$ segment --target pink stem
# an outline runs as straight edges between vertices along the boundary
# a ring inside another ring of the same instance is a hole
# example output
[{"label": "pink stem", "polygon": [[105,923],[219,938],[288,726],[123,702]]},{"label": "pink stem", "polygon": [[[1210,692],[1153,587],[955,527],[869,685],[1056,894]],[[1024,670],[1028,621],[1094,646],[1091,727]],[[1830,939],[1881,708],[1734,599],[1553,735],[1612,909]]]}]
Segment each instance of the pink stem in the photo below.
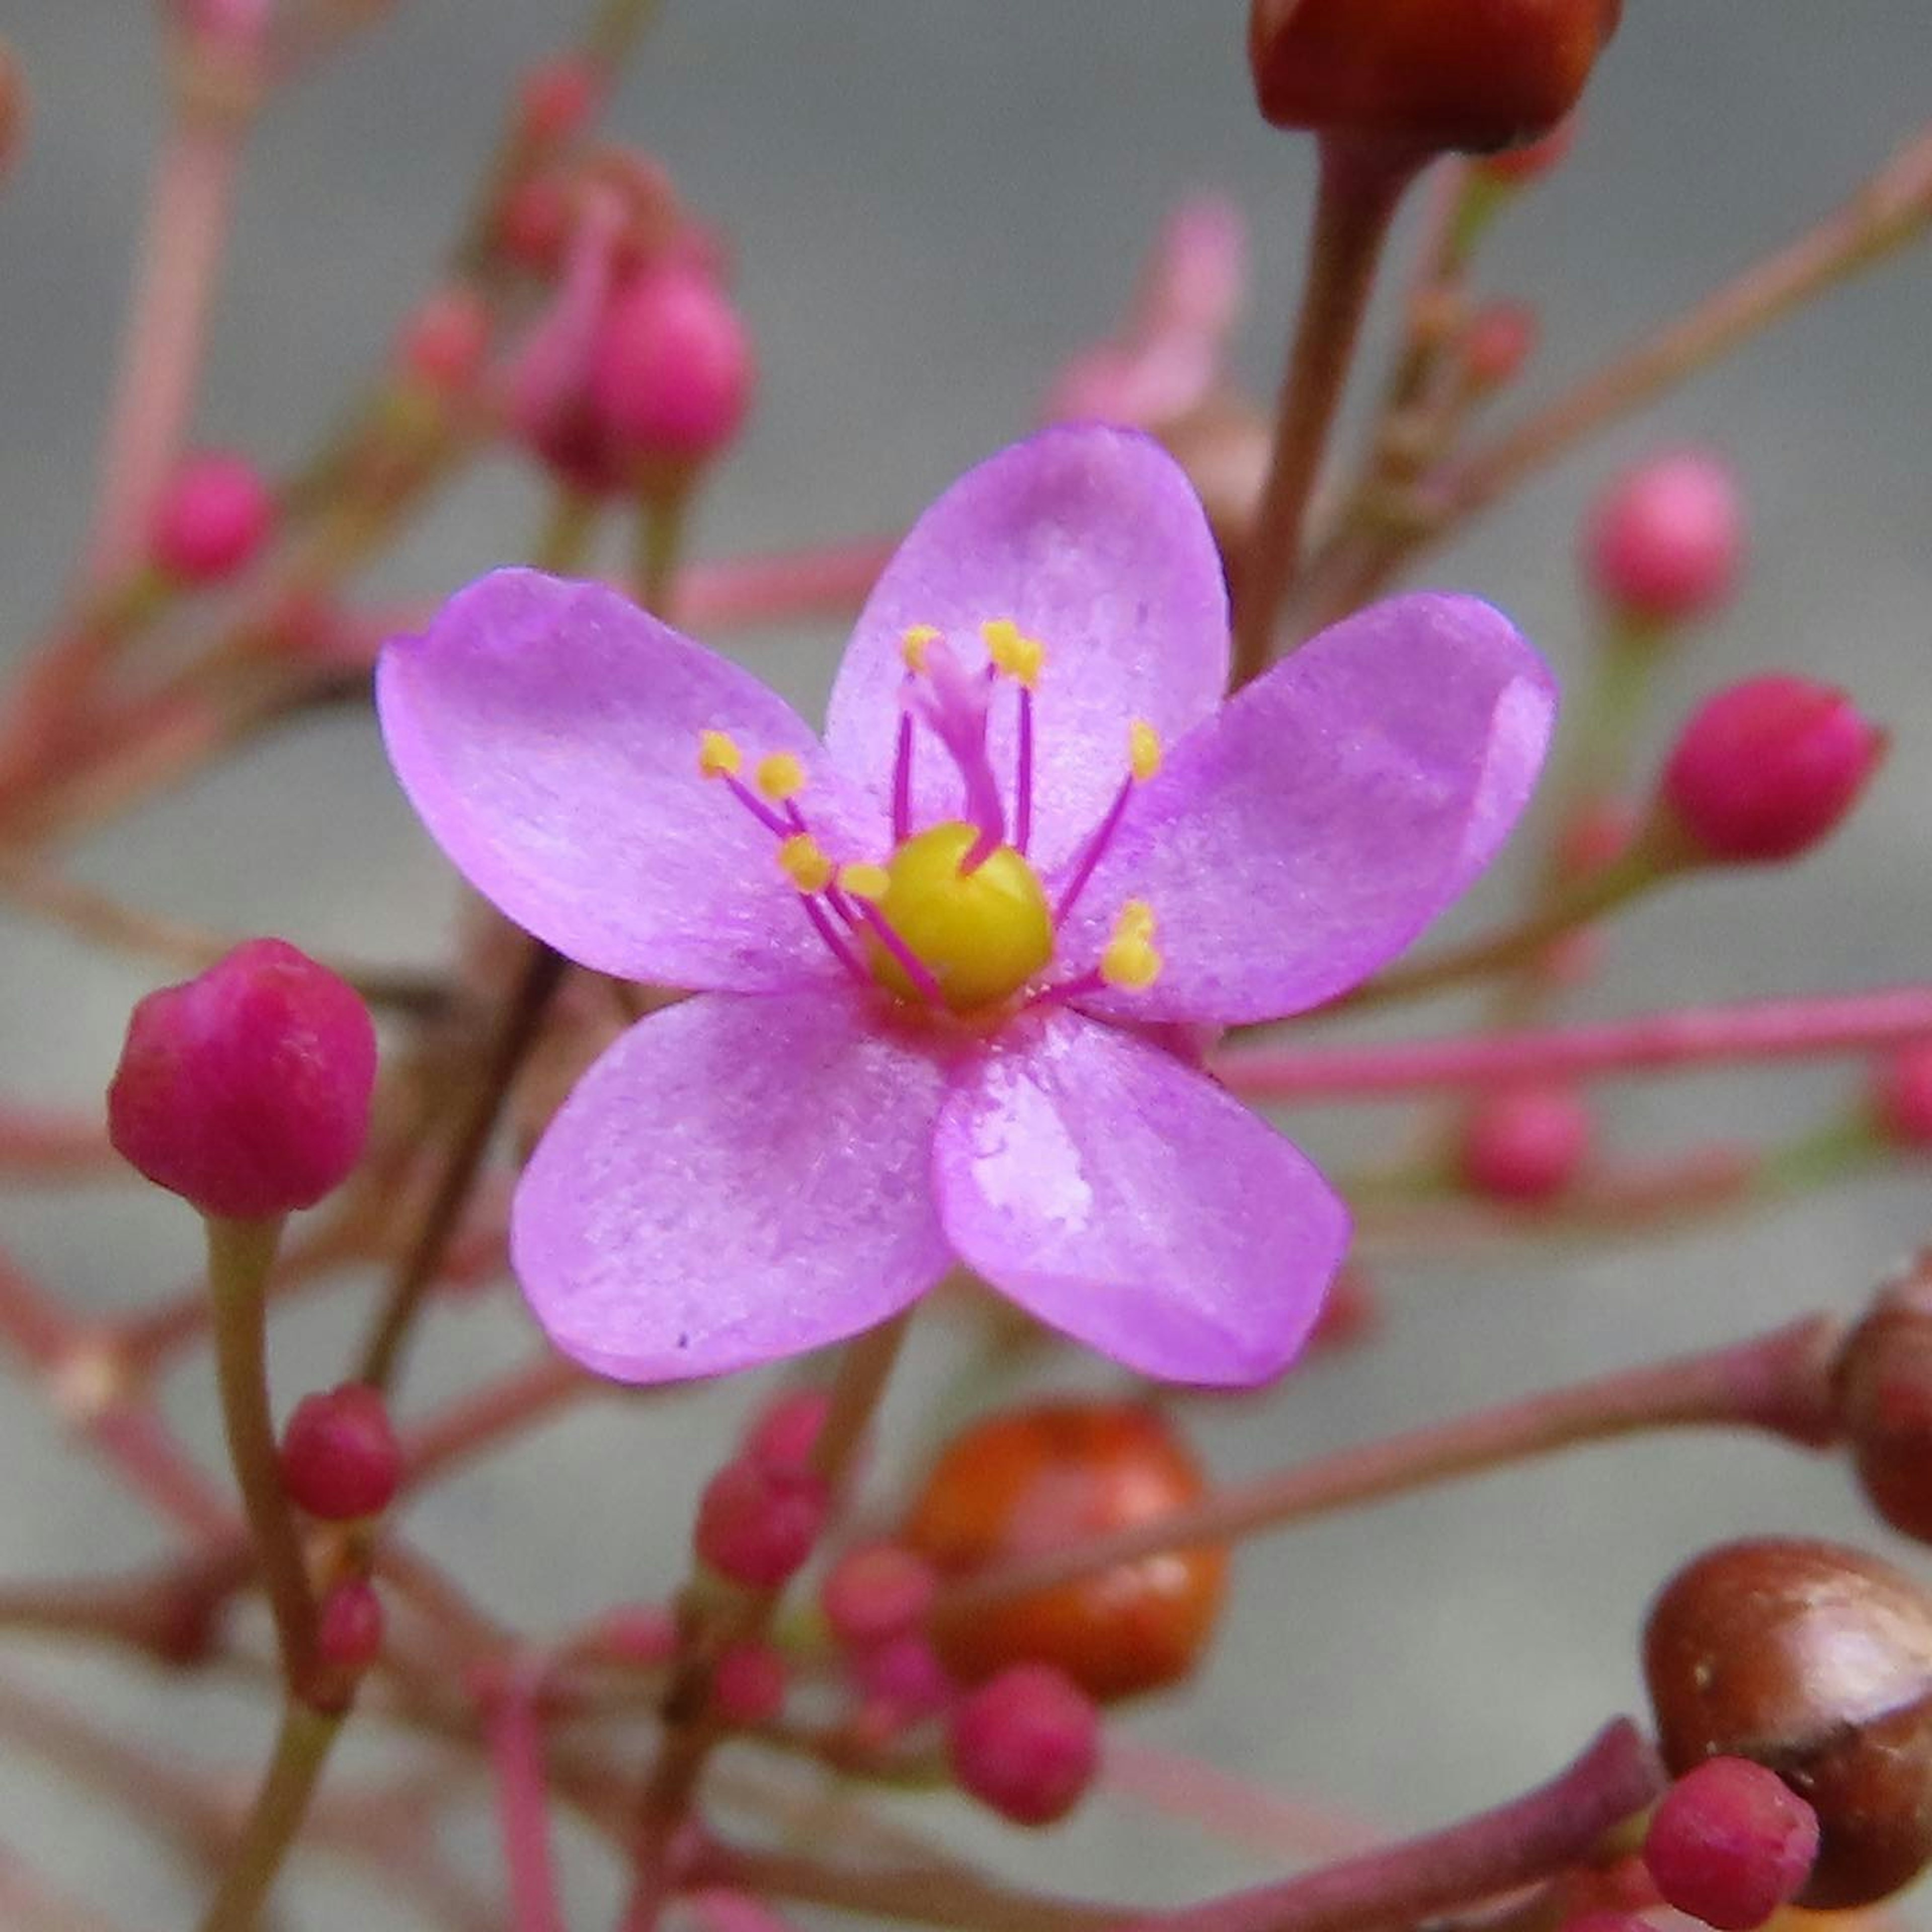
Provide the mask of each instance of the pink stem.
[{"label": "pink stem", "polygon": [[487,1725],[489,1750],[495,1777],[497,1814],[509,1887],[513,1932],[563,1932],[564,1922],[558,1898],[550,1837],[542,1732],[536,1706],[542,1673],[535,1666],[514,1670],[494,1694]]},{"label": "pink stem", "polygon": [[1361,1852],[1379,1841],[1384,1834],[1336,1810],[1312,1805],[1265,1790],[1210,1764],[1117,1732],[1108,1738],[1103,1769],[1106,1788],[1173,1818],[1201,1826],[1228,1840],[1278,1856],[1285,1850],[1306,1856],[1332,1858]]},{"label": "pink stem", "polygon": [[1612,1022],[1519,1033],[1314,1049],[1232,1042],[1210,1058],[1212,1070],[1232,1091],[1255,1099],[1370,1098],[1448,1088],[1493,1087],[1528,1081],[1590,1079],[1738,1061],[1779,1060],[1846,1052],[1870,1052],[1932,1036],[1932,986],[1909,986],[1860,992],[1678,1009]]},{"label": "pink stem", "polygon": [[819,613],[837,614],[861,603],[896,548],[897,538],[866,538],[838,544],[692,564],[682,574],[674,610],[679,624],[700,632],[786,621]]},{"label": "pink stem", "polygon": [[1074,874],[1063,891],[1053,915],[1055,928],[1063,926],[1114,837],[1134,787],[1132,777],[1124,781],[1100,826],[1090,836],[1079,858]]},{"label": "pink stem", "polygon": [[893,769],[892,814],[892,834],[895,844],[903,843],[910,836],[912,809],[912,775],[915,734],[915,723],[909,712],[902,711],[898,724]]},{"label": "pink stem", "polygon": [[1140,1920],[1128,1932],[1340,1932],[1370,1924],[1413,1924],[1448,1908],[1499,1894],[1563,1870],[1589,1857],[1606,1833],[1654,1802],[1666,1782],[1652,1750],[1627,1719],[1607,1726],[1579,1758],[1556,1778],[1523,1796],[1454,1826],[1305,1874]]},{"label": "pink stem", "polygon": [[794,1932],[794,1922],[782,1917],[754,1896],[742,1891],[710,1887],[686,1894],[684,1904],[710,1932]]},{"label": "pink stem", "polygon": [[119,1177],[128,1172],[109,1144],[103,1124],[97,1116],[71,1114],[10,1105],[0,1106],[0,1174],[10,1178],[26,1177],[38,1182]]},{"label": "pink stem", "polygon": [[1016,848],[1024,856],[1030,847],[1033,812],[1034,729],[1033,694],[1023,686],[1020,690],[1014,842]]}]

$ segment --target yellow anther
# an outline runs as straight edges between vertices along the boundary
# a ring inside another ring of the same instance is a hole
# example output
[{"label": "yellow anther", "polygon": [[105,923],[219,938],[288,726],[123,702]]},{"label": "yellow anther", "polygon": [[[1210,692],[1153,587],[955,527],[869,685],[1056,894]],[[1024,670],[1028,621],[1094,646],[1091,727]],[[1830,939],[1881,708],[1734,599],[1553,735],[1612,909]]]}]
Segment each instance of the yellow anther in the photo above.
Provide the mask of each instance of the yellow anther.
[{"label": "yellow anther", "polygon": [[883,898],[890,885],[890,875],[884,866],[868,862],[854,862],[840,868],[837,880],[841,889],[851,897],[870,903]]},{"label": "yellow anther", "polygon": [[788,753],[776,753],[763,758],[756,768],[754,780],[758,790],[769,800],[781,803],[795,796],[806,788],[806,775],[802,763],[796,755]]},{"label": "yellow anther", "polygon": [[1130,901],[1117,918],[1112,936],[1102,954],[1098,970],[1106,984],[1127,991],[1144,991],[1157,980],[1163,964],[1162,956],[1151,942],[1156,922],[1151,909],[1144,901]]},{"label": "yellow anther", "polygon": [[1137,899],[1125,902],[1116,919],[1114,936],[1136,938],[1150,940],[1156,928],[1155,916],[1148,902]]},{"label": "yellow anther", "polygon": [[931,626],[921,624],[910,626],[902,635],[902,653],[908,669],[916,674],[925,672],[927,647],[941,637],[940,631]]},{"label": "yellow anther", "polygon": [[1130,761],[1133,778],[1138,782],[1145,783],[1157,775],[1162,761],[1163,751],[1160,736],[1154,727],[1144,720],[1136,719],[1130,724],[1129,736]]},{"label": "yellow anther", "polygon": [[809,834],[800,833],[784,839],[778,847],[777,856],[781,868],[800,891],[810,895],[823,892],[832,881],[837,868],[815,840]]},{"label": "yellow anther", "polygon": [[1034,688],[1045,659],[1045,648],[1039,640],[1023,634],[1012,620],[1003,618],[988,621],[981,626],[981,634],[992,663],[1001,672],[1029,690]]},{"label": "yellow anther", "polygon": [[740,770],[742,760],[740,748],[728,734],[712,729],[700,733],[698,764],[700,773],[707,778],[736,776]]}]

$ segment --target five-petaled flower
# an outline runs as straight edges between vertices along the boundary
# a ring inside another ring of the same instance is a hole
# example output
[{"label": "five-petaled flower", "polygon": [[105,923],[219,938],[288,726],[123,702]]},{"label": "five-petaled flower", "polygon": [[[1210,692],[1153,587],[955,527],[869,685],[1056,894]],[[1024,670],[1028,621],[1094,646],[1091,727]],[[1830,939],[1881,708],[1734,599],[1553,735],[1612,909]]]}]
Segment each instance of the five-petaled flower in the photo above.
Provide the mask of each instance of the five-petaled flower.
[{"label": "five-petaled flower", "polygon": [[725,1372],[833,1342],[902,1310],[959,1262],[1041,1320],[1145,1374],[1203,1384],[1254,1384],[1282,1369],[1305,1340],[1348,1238],[1346,1209],[1300,1153],[1166,1042],[1184,1030],[1275,1019],[1332,999],[1401,950],[1486,866],[1522,808],[1544,754],[1556,700],[1546,666],[1499,613],[1460,595],[1398,598],[1338,624],[1225,704],[1228,637],[1221,566],[1198,502],[1176,465],[1139,435],[1090,425],[1048,430],[973,470],[920,518],[872,592],[836,682],[823,745],[775,692],[605,589],[516,570],[488,576],[382,655],[377,691],[389,755],[417,812],[470,882],[539,940],[597,971],[695,991],[620,1038],[579,1083],[538,1145],[516,1195],[512,1257],[532,1310],[562,1349],[605,1375],[644,1382]]}]

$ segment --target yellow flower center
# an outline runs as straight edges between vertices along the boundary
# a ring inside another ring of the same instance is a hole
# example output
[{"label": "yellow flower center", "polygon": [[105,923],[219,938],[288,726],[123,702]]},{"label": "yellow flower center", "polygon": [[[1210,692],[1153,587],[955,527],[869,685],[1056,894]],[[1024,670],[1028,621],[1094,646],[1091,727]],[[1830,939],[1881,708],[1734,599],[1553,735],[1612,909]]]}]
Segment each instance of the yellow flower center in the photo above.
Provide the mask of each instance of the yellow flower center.
[{"label": "yellow flower center", "polygon": [[[1010,845],[1001,844],[970,873],[962,870],[962,862],[980,836],[976,826],[957,820],[932,827],[902,842],[887,861],[877,907],[890,928],[931,972],[950,1010],[964,1013],[996,1004],[1020,991],[1050,960],[1054,944],[1053,916],[1038,876],[1026,858]],[[878,982],[904,999],[918,997],[903,967],[875,934],[868,938],[868,964]]]}]

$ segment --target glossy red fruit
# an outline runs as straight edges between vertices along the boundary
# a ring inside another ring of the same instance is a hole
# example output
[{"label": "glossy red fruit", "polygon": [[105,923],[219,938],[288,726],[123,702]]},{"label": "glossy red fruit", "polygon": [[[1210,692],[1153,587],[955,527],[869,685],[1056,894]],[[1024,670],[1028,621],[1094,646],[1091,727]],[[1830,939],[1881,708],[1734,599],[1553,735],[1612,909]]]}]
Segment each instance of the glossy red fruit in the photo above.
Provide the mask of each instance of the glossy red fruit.
[{"label": "glossy red fruit", "polygon": [[1840,1424],[1850,1444],[1859,1481],[1868,1499],[1888,1524],[1922,1542],[1932,1542],[1932,1250],[1880,1292],[1872,1307],[1846,1338],[1834,1365],[1833,1384]]},{"label": "glossy red fruit", "polygon": [[[1044,1404],[992,1418],[956,1437],[934,1466],[901,1533],[902,1540],[944,1576],[959,1576],[1004,1559],[1050,1549],[1165,1514],[1196,1502],[1204,1488],[1199,1467],[1168,1421],[1146,1407],[1114,1401]],[[1053,1664],[1095,1698],[1113,1699],[1171,1683],[1189,1674],[1213,1634],[1225,1594],[1228,1557],[1222,1546],[1154,1554],[1046,1591],[935,1622],[932,1634],[941,1660],[958,1678],[974,1684],[1021,1661]]]}]

